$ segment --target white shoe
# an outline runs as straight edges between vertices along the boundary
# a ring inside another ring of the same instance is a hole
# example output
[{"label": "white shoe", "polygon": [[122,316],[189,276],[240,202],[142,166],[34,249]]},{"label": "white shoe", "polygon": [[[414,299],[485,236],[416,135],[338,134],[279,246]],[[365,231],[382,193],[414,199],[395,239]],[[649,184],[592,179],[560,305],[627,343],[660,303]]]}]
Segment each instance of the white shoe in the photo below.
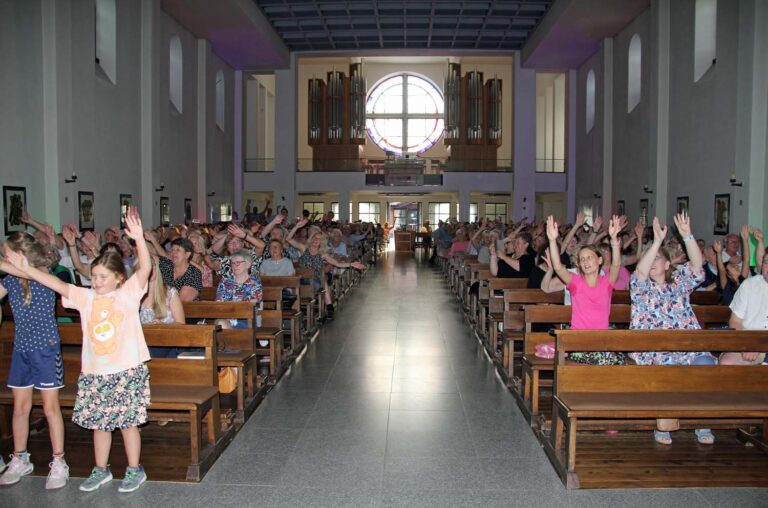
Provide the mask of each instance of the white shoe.
[{"label": "white shoe", "polygon": [[49,490],[57,489],[63,487],[67,484],[69,477],[69,468],[65,460],[54,460],[49,464],[50,468],[50,471],[46,481],[46,489]]},{"label": "white shoe", "polygon": [[29,456],[27,455],[25,460],[13,454],[11,462],[8,465],[4,473],[0,478],[0,485],[12,485],[19,482],[22,476],[26,476],[33,472],[34,468],[33,464],[29,460]]}]

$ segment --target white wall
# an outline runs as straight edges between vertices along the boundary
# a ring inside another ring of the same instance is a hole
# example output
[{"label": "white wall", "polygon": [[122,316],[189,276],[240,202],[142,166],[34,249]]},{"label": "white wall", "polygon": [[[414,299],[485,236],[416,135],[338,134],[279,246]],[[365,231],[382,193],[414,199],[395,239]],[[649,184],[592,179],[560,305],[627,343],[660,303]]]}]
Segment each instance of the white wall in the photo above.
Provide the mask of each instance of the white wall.
[{"label": "white wall", "polygon": [[[117,0],[117,84],[112,84],[95,70],[94,13],[92,2],[68,0],[0,0],[0,85],[0,175],[4,185],[27,186],[28,210],[36,217],[57,225],[77,221],[77,191],[94,192],[95,224],[98,231],[119,222],[119,194],[132,194],[135,205],[140,205],[143,198],[151,202],[152,217],[144,217],[145,224],[159,223],[159,196],[169,196],[173,223],[183,220],[183,198],[196,199],[201,185],[215,192],[218,199],[232,201],[233,131],[233,70],[212,54],[208,58],[206,97],[206,177],[201,183],[197,177],[197,62],[195,37],[160,10],[160,0]],[[168,40],[173,33],[181,37],[184,61],[183,114],[172,112],[169,101]],[[142,165],[141,122],[142,107],[151,108],[152,142],[151,189],[165,183],[165,190],[142,197]],[[142,9],[150,9],[152,49],[151,76],[152,100],[143,106],[141,99],[141,73]],[[227,130],[223,133],[215,127],[215,73],[220,69],[225,73]],[[77,183],[64,184],[74,170],[78,175]],[[45,199],[46,191],[58,199]],[[44,99],[51,107],[44,111]]]}]

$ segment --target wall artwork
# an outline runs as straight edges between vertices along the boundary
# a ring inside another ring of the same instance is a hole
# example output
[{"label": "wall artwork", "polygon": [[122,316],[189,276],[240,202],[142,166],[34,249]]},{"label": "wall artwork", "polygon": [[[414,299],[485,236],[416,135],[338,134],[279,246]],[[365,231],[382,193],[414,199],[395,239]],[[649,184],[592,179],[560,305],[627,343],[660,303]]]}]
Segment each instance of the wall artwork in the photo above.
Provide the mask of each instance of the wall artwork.
[{"label": "wall artwork", "polygon": [[26,230],[26,225],[22,220],[22,213],[27,209],[26,198],[26,187],[21,187],[3,186],[4,220],[4,230],[6,235],[14,232]]},{"label": "wall artwork", "polygon": [[725,235],[729,233],[730,210],[730,194],[716,194],[714,202],[714,234],[719,235]]},{"label": "wall artwork", "polygon": [[684,213],[689,214],[689,196],[679,196],[676,200],[677,205],[676,208],[678,214]]},{"label": "wall artwork", "polygon": [[129,208],[132,204],[132,194],[120,194],[120,226],[123,230],[126,226],[125,221],[125,217],[127,213]]},{"label": "wall artwork", "polygon": [[616,214],[620,216],[626,215],[626,205],[624,200],[618,200],[617,203]]},{"label": "wall artwork", "polygon": [[169,199],[168,197],[160,197],[159,205],[160,207],[160,215],[161,225],[166,226],[170,225]]},{"label": "wall artwork", "polygon": [[94,199],[94,192],[88,192],[80,191],[78,194],[78,214],[79,222],[78,226],[80,231],[92,231],[95,226],[95,220],[94,216],[95,212]]},{"label": "wall artwork", "polygon": [[648,226],[648,215],[649,203],[648,199],[640,199],[640,215],[639,219],[643,226]]},{"label": "wall artwork", "polygon": [[190,198],[185,198],[184,201],[184,224],[189,224],[191,220],[192,210],[191,212],[192,203],[192,199]]}]

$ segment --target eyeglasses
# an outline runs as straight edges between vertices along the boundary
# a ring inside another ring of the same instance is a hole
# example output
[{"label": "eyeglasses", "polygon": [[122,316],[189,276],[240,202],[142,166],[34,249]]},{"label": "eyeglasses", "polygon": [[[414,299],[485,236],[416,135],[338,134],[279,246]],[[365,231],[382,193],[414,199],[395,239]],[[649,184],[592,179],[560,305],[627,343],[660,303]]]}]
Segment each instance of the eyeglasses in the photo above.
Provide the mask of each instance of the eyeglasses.
[{"label": "eyeglasses", "polygon": [[241,260],[237,261],[234,260],[230,263],[234,266],[238,266],[244,264],[249,262],[245,260]]}]

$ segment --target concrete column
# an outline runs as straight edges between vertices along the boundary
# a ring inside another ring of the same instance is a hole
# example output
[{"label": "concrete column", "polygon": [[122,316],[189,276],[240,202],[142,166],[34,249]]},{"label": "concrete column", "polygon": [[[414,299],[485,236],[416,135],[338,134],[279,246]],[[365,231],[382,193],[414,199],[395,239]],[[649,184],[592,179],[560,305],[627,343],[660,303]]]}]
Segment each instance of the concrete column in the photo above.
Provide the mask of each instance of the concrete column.
[{"label": "concrete column", "polygon": [[[527,216],[531,219],[535,211],[535,197],[536,129],[532,127],[536,124],[536,78],[534,70],[521,68],[521,56],[519,50],[514,57],[514,167],[513,212],[511,216],[515,221]],[[462,202],[462,213],[465,208],[468,215],[469,203],[467,199],[466,208]]]},{"label": "concrete column", "polygon": [[[349,190],[345,188],[339,190],[338,200],[339,204],[339,211],[338,216],[336,220],[348,222],[351,221],[350,212],[349,208],[350,194]],[[380,213],[381,211],[381,204],[380,206]]]},{"label": "concrete column", "polygon": [[153,225],[159,223],[159,216],[154,216],[155,208],[153,204],[153,161],[155,124],[154,120],[155,106],[153,87],[157,76],[153,59],[153,47],[155,39],[155,0],[142,0],[141,9],[140,73],[140,194],[134,201],[139,208],[145,224]]},{"label": "concrete column", "polygon": [[244,125],[243,117],[245,108],[244,99],[244,78],[242,69],[234,71],[234,85],[233,90],[234,102],[233,109],[234,113],[233,142],[234,147],[233,166],[233,187],[234,191],[233,202],[233,208],[239,212],[242,219],[248,211],[244,209],[243,196],[243,181]]},{"label": "concrete column", "polygon": [[612,189],[613,183],[613,114],[614,106],[613,95],[614,85],[613,81],[614,71],[613,67],[614,55],[614,43],[613,38],[605,38],[603,45],[603,166],[603,183],[601,191],[602,198],[598,201],[600,213],[605,219],[612,213],[613,205]]},{"label": "concrete column", "polygon": [[[570,70],[568,74],[568,114],[567,135],[568,145],[567,149],[566,186],[566,204],[565,217],[568,222],[574,222],[576,214],[576,181],[578,168],[576,164],[577,156],[577,131],[578,77],[578,70]],[[536,217],[537,221],[541,221],[545,217]],[[535,211],[535,202],[531,205]]]},{"label": "concrete column", "polygon": [[[655,15],[654,19],[656,28],[656,67],[655,71],[656,83],[656,119],[655,126],[652,126],[652,138],[655,138],[655,161],[655,210],[649,210],[648,216],[649,224],[655,214],[663,223],[667,223],[669,174],[669,132],[670,128],[669,109],[670,83],[669,71],[670,65],[670,9],[669,2],[660,1],[653,4]],[[649,181],[647,185],[654,187],[654,182]],[[653,198],[654,195],[647,195],[648,198]],[[653,202],[654,198],[648,201]]]},{"label": "concrete column", "polygon": [[275,137],[275,180],[273,208],[287,206],[289,215],[294,217],[297,206],[294,202],[296,194],[297,146],[297,58],[295,53],[291,53],[289,69],[275,70],[275,110],[280,112],[275,118],[275,132],[281,134]]},{"label": "concrete column", "polygon": [[[207,90],[208,86],[207,73],[207,64],[208,42],[204,39],[198,39],[196,45],[197,55],[197,145],[196,200],[197,204],[196,211],[196,217],[201,220],[205,218],[207,205],[207,184],[206,180],[207,158]],[[212,201],[218,199],[214,197]]]},{"label": "concrete column", "polygon": [[470,193],[469,189],[465,188],[461,188],[459,191],[458,201],[459,209],[459,215],[458,219],[463,222],[469,222],[470,204]]}]

